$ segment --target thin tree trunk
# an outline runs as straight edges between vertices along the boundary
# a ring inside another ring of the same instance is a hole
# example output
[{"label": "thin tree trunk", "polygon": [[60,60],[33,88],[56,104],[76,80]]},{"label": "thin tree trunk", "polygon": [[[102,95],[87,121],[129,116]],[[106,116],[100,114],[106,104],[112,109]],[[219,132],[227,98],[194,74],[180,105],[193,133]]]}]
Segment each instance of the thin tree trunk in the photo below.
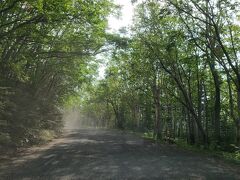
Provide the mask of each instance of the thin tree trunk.
[{"label": "thin tree trunk", "polygon": [[161,127],[162,125],[160,121],[161,121],[160,112],[160,107],[161,109],[160,104],[160,98],[159,89],[157,89],[156,92],[155,107],[155,113],[156,129],[156,138],[159,140],[163,139],[162,138],[162,134],[161,130],[162,132],[161,128],[162,129]]},{"label": "thin tree trunk", "polygon": [[189,140],[189,144],[195,144],[195,140],[194,129],[193,121],[191,119],[191,115],[188,110],[187,113],[188,119],[187,117],[188,121],[188,126]]},{"label": "thin tree trunk", "polygon": [[237,112],[238,118],[236,120],[237,134],[237,139],[236,137],[237,141],[237,145],[240,146],[240,83],[239,81],[239,86],[237,90],[237,103],[238,109],[237,107],[238,111],[238,114]]},{"label": "thin tree trunk", "polygon": [[[211,53],[209,55],[208,51],[208,47],[206,48],[207,58],[207,62],[209,65],[214,82],[215,93],[214,100],[214,114],[213,118],[214,124],[214,132],[217,143],[219,143],[221,142],[220,129],[220,121],[221,103],[221,99],[220,82],[220,78],[217,70],[215,66],[215,62],[216,60],[214,54],[215,47],[216,45],[215,38],[215,34],[214,33],[210,33],[212,32],[212,28],[210,27],[209,23],[206,23],[206,39],[213,39],[209,44]],[[210,22],[211,21],[208,16],[209,12],[209,0],[207,0],[205,1],[206,5],[206,22]]]},{"label": "thin tree trunk", "polygon": [[214,81],[215,94],[214,101],[214,117],[213,115],[214,121],[214,126],[215,138],[217,142],[217,143],[221,142],[220,129],[220,118],[221,106],[220,83],[219,76],[214,64],[214,62],[211,62],[210,65],[210,67]]},{"label": "thin tree trunk", "polygon": [[208,116],[208,108],[207,93],[206,86],[207,85],[203,84],[204,96],[204,105],[205,119],[205,130],[207,138],[208,140],[208,131],[209,133],[208,126],[209,119]]}]

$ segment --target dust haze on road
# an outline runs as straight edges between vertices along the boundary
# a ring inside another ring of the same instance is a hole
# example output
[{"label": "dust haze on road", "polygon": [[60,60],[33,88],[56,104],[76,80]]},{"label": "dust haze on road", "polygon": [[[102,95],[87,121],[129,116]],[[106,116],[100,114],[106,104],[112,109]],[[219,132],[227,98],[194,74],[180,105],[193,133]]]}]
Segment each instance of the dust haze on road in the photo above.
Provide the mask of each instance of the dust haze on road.
[{"label": "dust haze on road", "polygon": [[55,140],[47,145],[40,147],[36,147],[22,154],[21,157],[14,157],[10,162],[1,164],[0,173],[0,179],[57,179],[61,180],[76,179],[87,179],[91,180],[100,179],[219,179],[230,179],[228,180],[240,179],[240,168],[231,166],[213,158],[182,150],[172,145],[157,145],[143,139],[133,134],[122,131],[98,129],[88,128],[89,129],[67,130],[66,135],[61,138]]}]

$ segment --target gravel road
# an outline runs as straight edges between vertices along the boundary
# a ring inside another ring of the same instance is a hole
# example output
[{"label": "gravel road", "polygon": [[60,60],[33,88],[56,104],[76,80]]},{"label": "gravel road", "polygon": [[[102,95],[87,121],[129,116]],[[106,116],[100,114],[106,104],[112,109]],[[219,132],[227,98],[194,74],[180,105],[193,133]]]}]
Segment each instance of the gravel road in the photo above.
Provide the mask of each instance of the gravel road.
[{"label": "gravel road", "polygon": [[92,129],[79,129],[77,130],[68,130],[66,135],[44,146],[32,148],[11,159],[3,161],[0,166],[0,179],[27,179],[25,180],[50,179],[64,180],[73,179],[87,179],[91,180],[100,179],[131,179],[212,179],[230,179],[228,180],[240,179],[240,167],[230,165],[210,157],[179,149],[173,145],[156,145],[133,134],[114,130]]}]

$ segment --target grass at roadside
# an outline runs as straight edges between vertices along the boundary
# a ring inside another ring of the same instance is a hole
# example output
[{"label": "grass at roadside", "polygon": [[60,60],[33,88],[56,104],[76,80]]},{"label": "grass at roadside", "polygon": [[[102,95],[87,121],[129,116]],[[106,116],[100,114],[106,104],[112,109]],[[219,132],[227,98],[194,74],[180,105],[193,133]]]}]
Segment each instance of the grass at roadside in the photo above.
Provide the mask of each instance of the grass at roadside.
[{"label": "grass at roadside", "polygon": [[230,152],[228,152],[220,150],[216,150],[208,148],[204,148],[204,146],[198,145],[191,145],[187,144],[187,142],[183,140],[176,140],[175,142],[178,147],[195,152],[202,153],[200,154],[210,155],[210,156],[219,158],[232,163],[240,165],[240,151]]},{"label": "grass at roadside", "polygon": [[29,139],[25,139],[21,141],[21,143],[12,142],[8,136],[0,136],[0,152],[1,156],[0,157],[0,161],[3,157],[7,156],[11,156],[14,155],[19,152],[31,147],[35,146],[39,146],[47,143],[60,136],[61,136],[61,132],[57,132],[52,130],[40,130],[35,137],[31,139],[31,142]]},{"label": "grass at roadside", "polygon": [[[240,165],[240,150],[238,150],[234,152],[229,152],[218,150],[213,150],[209,148],[205,148],[204,146],[198,145],[191,145],[186,142],[186,140],[178,139],[174,139],[174,144],[175,144],[180,148],[194,152],[197,152],[201,154],[208,155],[210,156],[219,158],[225,161],[230,162],[235,164]],[[142,133],[141,135],[144,139],[148,139],[159,143],[166,143],[166,141],[156,141],[153,136],[153,132],[148,132],[146,133]],[[137,134],[139,134],[138,132]]]}]

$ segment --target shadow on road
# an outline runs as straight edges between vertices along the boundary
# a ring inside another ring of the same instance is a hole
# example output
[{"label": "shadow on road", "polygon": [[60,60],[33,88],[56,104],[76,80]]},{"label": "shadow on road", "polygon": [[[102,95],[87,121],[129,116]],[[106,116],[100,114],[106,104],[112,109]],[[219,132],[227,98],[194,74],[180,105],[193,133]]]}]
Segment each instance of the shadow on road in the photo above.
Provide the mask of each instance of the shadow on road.
[{"label": "shadow on road", "polygon": [[179,150],[171,146],[155,145],[145,141],[140,138],[133,135],[118,131],[110,130],[82,129],[69,131],[62,141],[44,152],[40,156],[25,163],[20,167],[17,166],[1,177],[8,179],[22,179],[26,178],[31,179],[160,179],[233,179],[240,179],[239,174],[224,165],[216,163],[214,159],[205,157]]}]

